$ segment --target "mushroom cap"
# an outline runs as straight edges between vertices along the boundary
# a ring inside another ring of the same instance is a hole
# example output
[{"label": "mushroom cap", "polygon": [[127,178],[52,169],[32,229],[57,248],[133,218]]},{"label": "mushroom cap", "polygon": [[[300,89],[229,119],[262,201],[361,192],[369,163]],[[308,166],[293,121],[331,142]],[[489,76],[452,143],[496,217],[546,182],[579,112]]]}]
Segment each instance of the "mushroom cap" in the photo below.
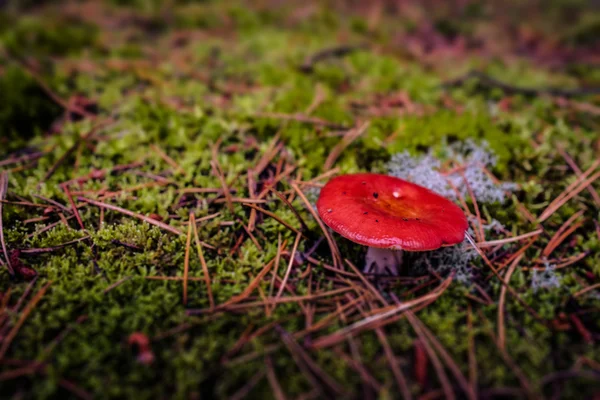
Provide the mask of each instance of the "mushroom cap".
[{"label": "mushroom cap", "polygon": [[322,188],[317,204],[319,215],[329,227],[351,241],[371,247],[386,248],[411,251],[426,251],[463,242],[468,224],[464,213],[456,204],[424,187],[388,175],[365,173],[338,176],[332,179]]}]

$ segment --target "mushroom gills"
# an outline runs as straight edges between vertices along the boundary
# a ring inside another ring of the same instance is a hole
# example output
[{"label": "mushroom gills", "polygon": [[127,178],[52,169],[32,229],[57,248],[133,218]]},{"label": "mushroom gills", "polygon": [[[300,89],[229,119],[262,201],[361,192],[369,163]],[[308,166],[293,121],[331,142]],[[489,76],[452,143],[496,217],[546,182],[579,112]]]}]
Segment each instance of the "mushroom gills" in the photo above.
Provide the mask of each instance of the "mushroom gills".
[{"label": "mushroom gills", "polygon": [[384,248],[368,247],[366,258],[365,266],[363,270],[366,273],[370,273],[378,275],[388,275],[397,276],[399,273],[399,269],[402,264],[402,250],[386,249]]}]

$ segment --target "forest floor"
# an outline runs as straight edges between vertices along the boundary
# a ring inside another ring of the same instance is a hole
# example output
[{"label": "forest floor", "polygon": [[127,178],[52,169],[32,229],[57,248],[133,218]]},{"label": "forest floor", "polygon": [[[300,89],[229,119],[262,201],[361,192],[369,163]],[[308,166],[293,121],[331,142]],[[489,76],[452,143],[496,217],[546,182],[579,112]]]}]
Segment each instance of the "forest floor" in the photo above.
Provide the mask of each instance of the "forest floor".
[{"label": "forest floor", "polygon": [[[167,1],[137,0],[42,2],[0,1],[0,397],[5,398],[420,398],[589,398],[600,393],[600,55],[600,12],[573,1],[292,1]],[[477,248],[468,243],[432,252],[407,254],[399,277],[362,272],[366,250],[323,227],[313,207],[320,188],[335,174],[367,171],[393,174],[444,192],[465,210]]]}]

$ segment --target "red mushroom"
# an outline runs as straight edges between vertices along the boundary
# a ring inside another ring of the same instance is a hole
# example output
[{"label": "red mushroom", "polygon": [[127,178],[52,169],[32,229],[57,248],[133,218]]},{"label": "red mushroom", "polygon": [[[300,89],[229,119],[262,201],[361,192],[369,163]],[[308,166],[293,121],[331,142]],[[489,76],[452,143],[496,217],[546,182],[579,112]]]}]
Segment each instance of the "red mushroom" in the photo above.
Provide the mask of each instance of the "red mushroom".
[{"label": "red mushroom", "polygon": [[322,189],[317,204],[319,214],[324,222],[332,229],[351,241],[368,246],[365,271],[369,271],[373,263],[378,274],[387,271],[392,274],[397,274],[397,269],[401,262],[401,251],[426,251],[463,242],[468,225],[467,220],[462,210],[451,201],[425,188],[398,178],[380,174],[360,173],[339,176],[330,180]]}]

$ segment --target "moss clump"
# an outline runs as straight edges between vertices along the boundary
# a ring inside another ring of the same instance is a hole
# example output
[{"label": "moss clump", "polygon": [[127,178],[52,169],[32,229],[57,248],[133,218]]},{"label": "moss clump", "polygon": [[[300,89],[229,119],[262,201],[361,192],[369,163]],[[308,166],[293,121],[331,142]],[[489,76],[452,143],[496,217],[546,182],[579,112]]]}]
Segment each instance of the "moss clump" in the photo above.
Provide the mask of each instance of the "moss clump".
[{"label": "moss clump", "polygon": [[0,142],[2,146],[0,154],[4,155],[10,151],[24,146],[26,140],[30,139],[36,134],[46,132],[61,113],[61,109],[21,67],[10,65],[0,75]]}]

